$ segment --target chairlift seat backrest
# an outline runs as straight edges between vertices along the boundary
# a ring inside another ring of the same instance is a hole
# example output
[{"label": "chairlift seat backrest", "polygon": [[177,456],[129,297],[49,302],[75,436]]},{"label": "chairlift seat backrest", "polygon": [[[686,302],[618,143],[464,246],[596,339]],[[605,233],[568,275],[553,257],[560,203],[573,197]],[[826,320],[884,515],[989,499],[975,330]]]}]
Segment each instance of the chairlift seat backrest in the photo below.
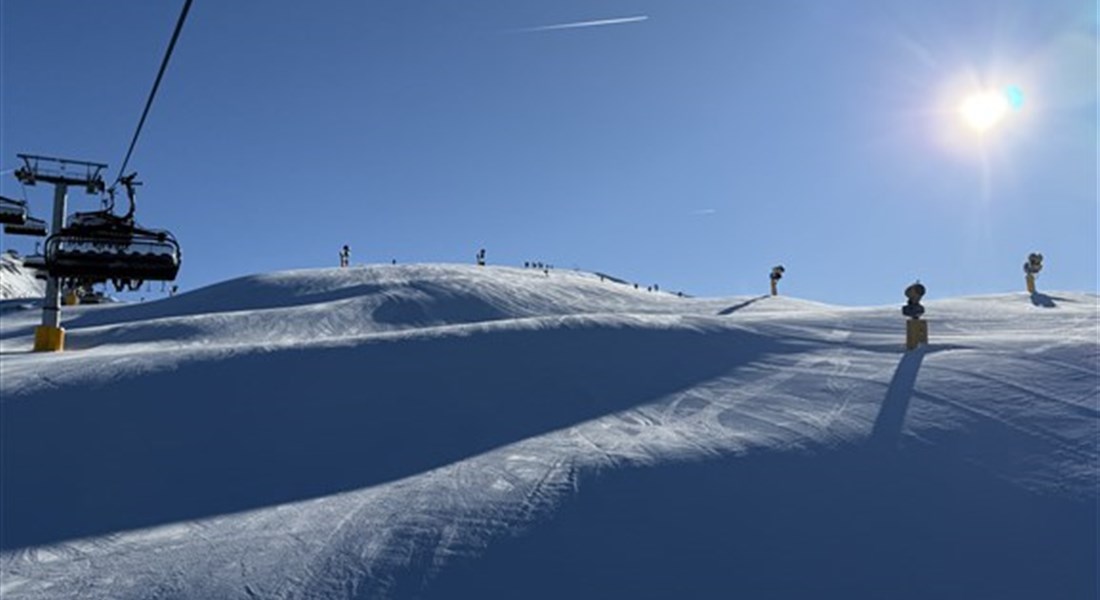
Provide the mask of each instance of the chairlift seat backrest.
[{"label": "chairlift seat backrest", "polygon": [[128,231],[119,229],[98,230],[75,227],[66,229],[47,238],[45,252],[46,267],[51,276],[64,278],[71,277],[106,280],[127,279],[135,280],[168,281],[174,280],[180,267],[180,247],[169,232],[132,228]]},{"label": "chairlift seat backrest", "polygon": [[22,235],[40,237],[46,236],[48,232],[46,224],[43,220],[28,216],[23,223],[8,223],[4,225],[4,232],[13,235]]},{"label": "chairlift seat backrest", "polygon": [[24,224],[28,217],[26,205],[24,202],[2,197],[0,197],[0,223],[5,224],[9,224],[20,225]]}]

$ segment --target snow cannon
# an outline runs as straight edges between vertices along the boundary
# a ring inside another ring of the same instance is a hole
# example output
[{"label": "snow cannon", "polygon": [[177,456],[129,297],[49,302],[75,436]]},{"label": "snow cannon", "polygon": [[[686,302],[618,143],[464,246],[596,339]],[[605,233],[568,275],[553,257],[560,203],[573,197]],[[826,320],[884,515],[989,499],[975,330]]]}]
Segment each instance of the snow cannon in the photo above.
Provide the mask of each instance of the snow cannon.
[{"label": "snow cannon", "polygon": [[786,269],[781,265],[773,267],[773,268],[770,274],[771,296],[778,296],[777,286],[778,282],[782,277]]},{"label": "snow cannon", "polygon": [[1028,257],[1028,261],[1022,266],[1025,273],[1027,291],[1031,294],[1036,294],[1035,278],[1042,268],[1043,257],[1041,253],[1031,253]]},{"label": "snow cannon", "polygon": [[902,307],[902,314],[909,318],[907,322],[906,350],[912,350],[922,344],[928,344],[928,334],[927,321],[920,319],[926,310],[920,302],[926,292],[926,287],[918,281],[906,288],[905,293],[907,304]]}]

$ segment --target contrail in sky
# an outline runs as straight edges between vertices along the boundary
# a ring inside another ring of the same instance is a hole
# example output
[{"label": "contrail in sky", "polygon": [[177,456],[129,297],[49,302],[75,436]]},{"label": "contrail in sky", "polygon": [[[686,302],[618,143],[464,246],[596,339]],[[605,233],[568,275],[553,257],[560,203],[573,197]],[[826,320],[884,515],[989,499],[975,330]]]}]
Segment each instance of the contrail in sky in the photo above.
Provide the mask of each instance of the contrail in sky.
[{"label": "contrail in sky", "polygon": [[527,28],[516,30],[520,32],[533,32],[557,30],[623,24],[644,21],[650,18],[646,15],[605,19],[573,22]]}]

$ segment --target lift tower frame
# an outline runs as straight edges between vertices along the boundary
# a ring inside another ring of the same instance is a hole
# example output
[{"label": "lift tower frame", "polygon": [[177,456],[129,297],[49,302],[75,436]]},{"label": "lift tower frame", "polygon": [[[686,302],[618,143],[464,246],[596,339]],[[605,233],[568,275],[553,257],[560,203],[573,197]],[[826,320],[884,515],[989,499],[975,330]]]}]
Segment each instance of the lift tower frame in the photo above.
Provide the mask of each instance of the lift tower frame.
[{"label": "lift tower frame", "polygon": [[[106,188],[101,172],[107,168],[106,164],[59,158],[22,154],[16,154],[24,163],[14,174],[23,185],[34,186],[39,181],[54,185],[54,202],[51,232],[59,232],[64,226],[68,190],[69,186],[81,186],[89,194],[102,194]],[[64,330],[60,327],[61,283],[58,277],[48,275],[46,293],[43,306],[42,324],[35,329],[34,351],[62,351],[64,346]]]}]

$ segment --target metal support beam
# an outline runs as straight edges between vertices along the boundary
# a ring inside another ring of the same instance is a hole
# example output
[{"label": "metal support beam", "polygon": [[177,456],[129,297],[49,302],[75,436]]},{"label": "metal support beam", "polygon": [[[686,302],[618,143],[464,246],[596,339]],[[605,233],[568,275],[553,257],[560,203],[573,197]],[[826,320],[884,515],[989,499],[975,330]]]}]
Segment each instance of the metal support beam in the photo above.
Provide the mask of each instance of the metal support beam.
[{"label": "metal support beam", "polygon": [[[50,276],[47,280],[47,287],[43,310],[42,326],[60,328],[60,303],[61,297],[60,282],[57,277]],[[59,182],[55,184],[53,217],[51,231],[58,232],[63,228],[67,201],[67,184]]]}]

